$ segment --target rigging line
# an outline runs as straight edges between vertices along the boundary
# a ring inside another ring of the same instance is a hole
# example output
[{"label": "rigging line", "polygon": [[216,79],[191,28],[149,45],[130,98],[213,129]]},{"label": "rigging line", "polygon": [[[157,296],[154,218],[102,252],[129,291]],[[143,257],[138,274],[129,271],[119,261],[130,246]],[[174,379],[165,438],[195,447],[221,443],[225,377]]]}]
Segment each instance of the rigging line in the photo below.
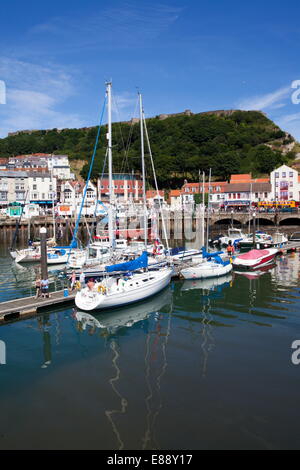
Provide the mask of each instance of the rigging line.
[{"label": "rigging line", "polygon": [[166,242],[169,260],[170,264],[171,260],[169,246],[166,229],[165,222],[163,215],[161,202],[158,187],[157,181],[154,164],[152,152],[149,139],[147,127],[144,112],[143,113],[143,120],[145,129],[145,133],[149,152],[151,163],[153,174],[155,184],[159,205],[161,215],[163,232]]},{"label": "rigging line", "polygon": [[[107,161],[108,153],[108,149],[107,147],[104,162],[102,167],[102,171],[101,176],[99,181],[100,191],[100,197],[101,195],[101,185],[103,178],[106,165]],[[96,218],[96,216],[99,200],[99,193],[96,201],[95,208],[94,212],[93,217]],[[92,229],[91,232],[89,235],[89,239],[87,245],[88,246],[90,245],[92,237],[93,231]]]},{"label": "rigging line", "polygon": [[99,139],[100,135],[101,127],[105,110],[107,97],[106,98],[106,94],[105,97],[100,117],[97,133],[96,137],[92,156],[90,165],[83,196],[80,207],[79,213],[77,218],[75,227],[68,255],[67,264],[69,263],[69,259],[70,257],[72,244],[73,244],[76,238],[77,232],[79,227],[80,219],[85,200],[89,183],[94,162]]},{"label": "rigging line", "polygon": [[[128,172],[130,171],[129,166],[128,156],[129,150],[131,143],[133,134],[134,122],[132,119],[131,122],[129,133],[127,140],[125,151],[125,156],[124,161],[125,159],[124,166],[125,167],[127,163],[127,166]],[[137,112],[138,103],[138,99],[136,99],[134,111],[133,116],[135,116]]]}]

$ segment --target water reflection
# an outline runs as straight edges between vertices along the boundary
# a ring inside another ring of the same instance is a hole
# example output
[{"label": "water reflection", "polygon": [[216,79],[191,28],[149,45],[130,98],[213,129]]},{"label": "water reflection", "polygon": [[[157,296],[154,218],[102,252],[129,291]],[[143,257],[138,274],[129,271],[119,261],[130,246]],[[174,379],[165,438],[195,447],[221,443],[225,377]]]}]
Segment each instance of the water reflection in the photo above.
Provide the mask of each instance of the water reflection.
[{"label": "water reflection", "polygon": [[106,336],[112,354],[111,359],[114,374],[108,381],[114,394],[119,402],[119,406],[104,411],[115,436],[118,450],[124,449],[125,445],[120,425],[120,419],[128,412],[128,398],[121,392],[122,384],[121,378],[125,378],[126,374],[121,365],[122,354],[118,339],[122,331],[132,327],[143,321],[147,320],[148,326],[145,330],[144,377],[147,393],[144,400],[146,410],[144,431],[141,433],[142,449],[160,449],[155,432],[157,419],[163,405],[161,395],[161,384],[167,368],[167,344],[171,328],[172,298],[172,292],[170,287],[144,302],[123,308],[104,312],[91,314],[77,310],[74,316],[77,322],[77,330],[83,333],[94,334],[98,329],[106,333],[100,336]]},{"label": "water reflection", "polygon": [[119,329],[132,327],[133,325],[146,319],[153,313],[161,310],[165,306],[170,304],[172,296],[171,289],[167,288],[162,292],[146,301],[138,303],[119,309],[107,310],[103,312],[93,312],[93,314],[77,310],[75,312],[75,317],[78,323],[77,327],[79,331],[86,331],[90,334],[94,334],[97,329],[103,329],[107,335],[114,335]]}]

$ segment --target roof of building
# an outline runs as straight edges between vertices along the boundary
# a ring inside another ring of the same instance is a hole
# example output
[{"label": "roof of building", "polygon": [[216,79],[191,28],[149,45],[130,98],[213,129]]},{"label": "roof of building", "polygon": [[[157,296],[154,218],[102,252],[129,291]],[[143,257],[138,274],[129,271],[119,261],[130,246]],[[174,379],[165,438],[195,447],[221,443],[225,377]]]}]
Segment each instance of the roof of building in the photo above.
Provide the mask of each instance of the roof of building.
[{"label": "roof of building", "polygon": [[252,177],[251,173],[247,174],[232,174],[230,179],[230,183],[237,183],[250,182],[252,178]]},{"label": "roof of building", "polygon": [[[157,191],[155,190],[147,190],[146,193],[146,198],[148,199],[157,197]],[[163,198],[164,196],[164,190],[159,190],[159,196]]]},{"label": "roof of building", "polygon": [[169,194],[169,197],[179,197],[181,195],[182,191],[178,189],[174,190],[171,190]]},{"label": "roof of building", "polygon": [[0,177],[10,177],[17,178],[22,177],[24,178],[29,176],[28,172],[24,171],[15,171],[5,170],[1,170],[0,173]]},{"label": "roof of building", "polygon": [[271,184],[268,182],[255,182],[253,183],[247,182],[243,183],[230,183],[226,186],[225,191],[226,193],[247,192],[271,192]]}]

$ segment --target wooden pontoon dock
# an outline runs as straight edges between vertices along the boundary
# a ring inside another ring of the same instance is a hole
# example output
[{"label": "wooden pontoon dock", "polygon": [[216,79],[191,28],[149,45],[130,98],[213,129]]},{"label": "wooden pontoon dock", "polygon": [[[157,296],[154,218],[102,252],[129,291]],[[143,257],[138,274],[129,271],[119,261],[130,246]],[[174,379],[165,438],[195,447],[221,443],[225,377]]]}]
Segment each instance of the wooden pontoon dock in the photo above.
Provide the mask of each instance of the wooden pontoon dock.
[{"label": "wooden pontoon dock", "polygon": [[69,291],[68,296],[64,295],[65,291],[61,290],[54,292],[50,292],[51,298],[35,298],[34,296],[21,298],[7,301],[0,303],[0,324],[19,319],[28,318],[37,314],[41,310],[50,306],[55,305],[65,304],[69,302],[73,302],[76,294],[76,291],[70,293]]}]

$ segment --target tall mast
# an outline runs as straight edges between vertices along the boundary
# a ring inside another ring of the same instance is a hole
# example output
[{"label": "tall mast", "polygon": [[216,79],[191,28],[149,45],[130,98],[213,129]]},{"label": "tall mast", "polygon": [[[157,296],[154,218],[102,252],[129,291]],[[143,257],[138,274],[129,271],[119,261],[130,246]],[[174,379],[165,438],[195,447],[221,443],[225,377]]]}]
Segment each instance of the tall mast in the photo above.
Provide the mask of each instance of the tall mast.
[{"label": "tall mast", "polygon": [[109,200],[108,221],[109,237],[110,249],[113,250],[114,246],[114,227],[113,214],[114,192],[113,182],[112,167],[112,119],[111,96],[111,91],[112,83],[107,81],[107,87],[106,89],[108,105],[107,103],[108,121],[108,131],[107,135],[108,145],[108,161],[109,183]]},{"label": "tall mast", "polygon": [[140,123],[141,145],[141,151],[142,169],[143,191],[143,201],[144,223],[144,238],[145,250],[147,247],[148,224],[147,213],[146,195],[145,178],[145,168],[144,147],[144,140],[143,119],[143,113],[142,96],[140,92],[139,94],[140,116]]},{"label": "tall mast", "polygon": [[209,234],[210,210],[210,197],[211,179],[211,169],[210,167],[209,173],[208,190],[208,197],[207,214],[207,222],[206,245],[206,249],[208,252],[209,238]]},{"label": "tall mast", "polygon": [[[52,207],[53,225],[53,238],[55,242],[56,240],[56,221],[54,207],[54,188],[53,171],[53,164],[54,166],[53,158],[53,154],[51,158],[52,159],[51,172],[51,180],[52,192],[51,190],[52,196]],[[57,187],[56,190],[57,192]]]}]

